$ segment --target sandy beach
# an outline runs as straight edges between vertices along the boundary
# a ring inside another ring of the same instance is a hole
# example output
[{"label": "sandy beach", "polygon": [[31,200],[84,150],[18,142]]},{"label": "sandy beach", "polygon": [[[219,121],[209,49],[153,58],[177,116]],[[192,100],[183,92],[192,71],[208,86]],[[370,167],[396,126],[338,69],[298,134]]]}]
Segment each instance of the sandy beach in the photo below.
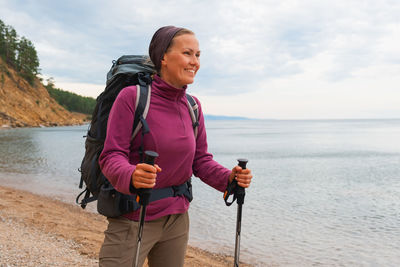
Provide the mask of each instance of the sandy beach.
[{"label": "sandy beach", "polygon": [[[98,266],[98,253],[104,237],[103,233],[107,224],[105,217],[94,213],[83,210],[78,206],[68,204],[58,200],[7,187],[0,186],[0,266]],[[215,254],[189,246],[184,265],[188,267],[197,266],[225,267],[233,265],[233,258],[225,255]],[[251,266],[242,264],[240,266]]]}]

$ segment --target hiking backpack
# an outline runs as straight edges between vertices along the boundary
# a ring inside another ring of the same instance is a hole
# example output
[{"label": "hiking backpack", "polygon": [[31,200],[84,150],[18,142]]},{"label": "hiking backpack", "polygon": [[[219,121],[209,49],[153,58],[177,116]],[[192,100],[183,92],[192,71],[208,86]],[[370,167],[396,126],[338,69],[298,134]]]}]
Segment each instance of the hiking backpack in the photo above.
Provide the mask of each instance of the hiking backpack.
[{"label": "hiking backpack", "polygon": [[[86,187],[76,198],[76,203],[80,205],[84,209],[88,203],[97,200],[97,209],[99,213],[109,217],[116,217],[136,210],[140,207],[136,200],[136,195],[126,195],[115,190],[101,171],[98,160],[103,148],[107,130],[107,124],[109,113],[116,98],[122,89],[128,86],[136,85],[137,91],[137,97],[135,105],[135,114],[132,131],[131,142],[142,128],[142,142],[138,152],[143,155],[143,136],[150,131],[145,119],[149,108],[151,93],[151,89],[152,75],[155,73],[153,65],[148,56],[129,55],[125,55],[114,61],[109,72],[107,74],[107,80],[105,90],[96,98],[96,105],[92,115],[92,119],[87,132],[85,143],[85,154],[82,160],[80,169],[81,175],[79,186],[82,190],[84,183]],[[190,178],[187,182],[181,185],[153,190],[151,195],[150,202],[171,196],[184,195],[190,202],[192,198]],[[198,105],[192,96],[186,94],[189,112],[192,120],[195,138],[197,137],[198,125]],[[84,193],[83,200],[80,199]]]}]

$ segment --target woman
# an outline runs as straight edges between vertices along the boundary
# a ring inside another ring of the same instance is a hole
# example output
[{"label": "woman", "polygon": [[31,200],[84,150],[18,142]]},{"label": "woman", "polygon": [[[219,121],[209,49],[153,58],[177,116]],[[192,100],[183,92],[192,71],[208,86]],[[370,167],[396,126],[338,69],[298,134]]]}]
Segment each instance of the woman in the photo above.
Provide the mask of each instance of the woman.
[{"label": "woman", "polygon": [[[192,122],[187,106],[186,93],[187,85],[193,83],[196,74],[200,67],[200,56],[199,43],[192,31],[172,26],[165,26],[156,31],[150,43],[149,54],[157,72],[153,80],[150,107],[146,120],[151,130],[144,140],[145,150],[155,150],[159,155],[154,166],[141,163],[139,154],[140,138],[135,138],[131,143],[132,124],[134,117],[134,104],[136,100],[136,86],[125,87],[118,96],[111,110],[108,122],[107,136],[100,159],[100,164],[103,173],[117,190],[125,194],[132,194],[141,188],[163,188],[184,184],[193,174],[209,185],[223,192],[231,180],[236,179],[239,185],[245,188],[249,187],[252,177],[250,169],[243,170],[237,166],[230,170],[218,164],[207,150],[206,132],[202,110],[199,101],[199,124],[197,137],[193,134]],[[150,266],[183,266],[184,258],[188,240],[189,222],[188,214],[189,202],[184,195],[168,197],[152,202],[147,206],[146,221],[140,250],[139,265],[141,266],[147,256]],[[108,218],[109,222],[108,228],[105,232],[105,239],[100,252],[100,266],[133,266],[135,259],[139,214],[139,210],[116,218]]]}]

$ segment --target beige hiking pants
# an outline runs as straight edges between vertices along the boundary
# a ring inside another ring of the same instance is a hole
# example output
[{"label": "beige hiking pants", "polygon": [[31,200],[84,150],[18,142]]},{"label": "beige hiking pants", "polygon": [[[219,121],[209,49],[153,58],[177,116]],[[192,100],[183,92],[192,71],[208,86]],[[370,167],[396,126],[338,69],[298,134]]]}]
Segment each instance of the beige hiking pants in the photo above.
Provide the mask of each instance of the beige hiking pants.
[{"label": "beige hiking pants", "polygon": [[[140,249],[139,262],[139,266],[142,266],[146,258],[148,258],[148,263],[150,267],[178,267],[183,266],[187,245],[189,233],[189,217],[187,212],[185,213],[165,216],[156,220],[144,223],[143,235]],[[133,267],[135,264],[135,257],[137,244],[138,222],[129,220],[124,217],[108,218],[109,223],[105,235],[104,241],[100,251],[99,262],[99,267]]]}]

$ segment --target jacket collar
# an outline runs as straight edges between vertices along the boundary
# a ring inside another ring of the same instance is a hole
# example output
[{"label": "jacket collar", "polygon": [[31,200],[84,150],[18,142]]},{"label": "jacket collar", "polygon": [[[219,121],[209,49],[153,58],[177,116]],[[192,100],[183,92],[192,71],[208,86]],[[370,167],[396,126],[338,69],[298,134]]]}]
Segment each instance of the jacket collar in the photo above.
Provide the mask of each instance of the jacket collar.
[{"label": "jacket collar", "polygon": [[176,100],[180,98],[186,94],[187,85],[186,85],[182,88],[177,88],[169,84],[163,80],[160,76],[156,74],[153,79],[152,86],[152,93],[154,93],[162,97],[172,100]]}]

